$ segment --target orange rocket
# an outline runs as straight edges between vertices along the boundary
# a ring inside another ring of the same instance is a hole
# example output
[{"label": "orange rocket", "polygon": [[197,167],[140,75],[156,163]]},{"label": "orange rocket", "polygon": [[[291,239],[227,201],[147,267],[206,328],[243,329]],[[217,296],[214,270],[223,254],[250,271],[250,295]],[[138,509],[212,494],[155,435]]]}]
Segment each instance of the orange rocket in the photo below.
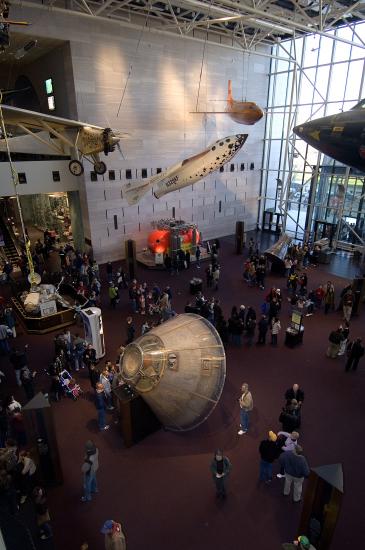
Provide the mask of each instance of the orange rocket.
[{"label": "orange rocket", "polygon": [[228,82],[228,86],[227,107],[226,111],[230,118],[239,124],[252,125],[259,121],[263,116],[263,111],[256,103],[252,102],[238,101],[233,99],[232,94],[232,84],[230,79]]}]

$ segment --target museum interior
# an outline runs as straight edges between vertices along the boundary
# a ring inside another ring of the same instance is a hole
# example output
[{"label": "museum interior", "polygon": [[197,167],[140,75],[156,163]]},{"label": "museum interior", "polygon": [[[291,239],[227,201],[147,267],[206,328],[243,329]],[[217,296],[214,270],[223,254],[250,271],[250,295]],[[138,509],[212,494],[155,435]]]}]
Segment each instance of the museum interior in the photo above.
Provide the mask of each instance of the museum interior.
[{"label": "museum interior", "polygon": [[343,0],[0,0],[0,547],[8,550],[75,549],[269,550],[274,549],[333,550],[361,548],[365,485],[362,400],[365,387],[364,330],[365,274],[365,8],[363,2]]}]

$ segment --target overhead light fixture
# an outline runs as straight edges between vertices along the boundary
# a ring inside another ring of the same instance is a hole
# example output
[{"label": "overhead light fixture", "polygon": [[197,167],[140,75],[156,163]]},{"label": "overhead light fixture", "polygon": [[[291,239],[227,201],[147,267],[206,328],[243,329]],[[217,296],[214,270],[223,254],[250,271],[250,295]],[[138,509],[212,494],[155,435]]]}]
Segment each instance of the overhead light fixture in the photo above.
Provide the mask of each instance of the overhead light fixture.
[{"label": "overhead light fixture", "polygon": [[19,60],[23,58],[29,51],[35,47],[36,47],[38,41],[36,40],[32,40],[26,44],[20,49],[16,51],[14,55],[15,59]]}]

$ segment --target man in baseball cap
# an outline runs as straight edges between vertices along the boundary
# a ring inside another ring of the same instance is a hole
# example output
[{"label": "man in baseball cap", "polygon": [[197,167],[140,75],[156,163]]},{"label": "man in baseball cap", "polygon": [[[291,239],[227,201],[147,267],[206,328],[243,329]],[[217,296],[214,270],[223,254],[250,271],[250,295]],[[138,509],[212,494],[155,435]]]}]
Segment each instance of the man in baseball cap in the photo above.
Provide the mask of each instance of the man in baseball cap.
[{"label": "man in baseball cap", "polygon": [[106,520],[102,526],[101,533],[105,535],[104,544],[105,542],[105,550],[126,550],[126,540],[120,524],[112,520]]}]

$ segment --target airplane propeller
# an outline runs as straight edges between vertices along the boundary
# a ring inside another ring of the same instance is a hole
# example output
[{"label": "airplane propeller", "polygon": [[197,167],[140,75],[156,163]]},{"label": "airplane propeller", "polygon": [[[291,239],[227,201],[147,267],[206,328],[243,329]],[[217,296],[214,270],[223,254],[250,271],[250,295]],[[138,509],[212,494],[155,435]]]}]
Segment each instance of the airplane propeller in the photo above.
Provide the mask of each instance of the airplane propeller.
[{"label": "airplane propeller", "polygon": [[120,154],[123,159],[124,161],[125,159],[125,157],[122,150],[120,143],[118,142],[116,145],[118,150]]},{"label": "airplane propeller", "polygon": [[109,153],[114,151],[115,147],[111,143],[110,139],[112,136],[114,137],[113,133],[111,129],[112,128],[105,128],[103,131],[102,138],[103,136],[104,154],[107,156]]}]

